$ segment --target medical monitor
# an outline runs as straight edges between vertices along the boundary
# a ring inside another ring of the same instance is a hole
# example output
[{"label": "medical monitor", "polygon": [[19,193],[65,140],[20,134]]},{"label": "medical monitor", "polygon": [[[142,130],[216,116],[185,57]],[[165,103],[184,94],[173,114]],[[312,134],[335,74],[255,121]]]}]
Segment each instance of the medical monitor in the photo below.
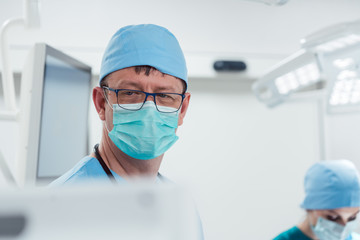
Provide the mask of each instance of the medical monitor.
[{"label": "medical monitor", "polygon": [[46,44],[40,43],[34,46],[30,53],[23,72],[21,91],[21,118],[20,135],[22,133],[20,147],[20,177],[24,176],[23,180],[25,184],[31,184],[41,182],[47,183],[60,176],[73,166],[88,153],[88,114],[90,99],[91,77],[91,68],[83,63]]}]

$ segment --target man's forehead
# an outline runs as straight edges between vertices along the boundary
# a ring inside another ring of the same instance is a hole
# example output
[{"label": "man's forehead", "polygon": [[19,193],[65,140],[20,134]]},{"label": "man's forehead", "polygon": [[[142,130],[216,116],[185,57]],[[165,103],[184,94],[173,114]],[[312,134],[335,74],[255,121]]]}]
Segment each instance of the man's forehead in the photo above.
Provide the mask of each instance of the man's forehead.
[{"label": "man's forehead", "polygon": [[329,214],[335,214],[341,216],[353,215],[358,213],[359,212],[359,208],[341,208],[339,209],[333,209],[321,210],[322,213]]},{"label": "man's forehead", "polygon": [[127,86],[141,87],[142,85],[146,85],[151,84],[154,88],[165,89],[170,89],[179,90],[183,89],[184,84],[182,80],[170,75],[161,72],[157,70],[150,71],[150,75],[146,75],[144,71],[137,73],[134,67],[123,69],[114,72],[108,75],[107,79],[108,84],[114,87]]}]

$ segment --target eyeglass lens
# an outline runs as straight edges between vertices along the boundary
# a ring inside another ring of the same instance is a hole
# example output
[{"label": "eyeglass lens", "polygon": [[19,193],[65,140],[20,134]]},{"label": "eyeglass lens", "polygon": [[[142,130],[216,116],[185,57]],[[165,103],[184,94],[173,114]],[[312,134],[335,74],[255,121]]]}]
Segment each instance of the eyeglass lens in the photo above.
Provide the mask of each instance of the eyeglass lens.
[{"label": "eyeglass lens", "polygon": [[[157,93],[152,96],[148,96],[146,100],[150,100],[153,96],[155,97],[154,101],[159,111],[164,112],[172,112],[176,111],[180,108],[183,99],[182,95],[173,93]],[[117,100],[119,106],[125,109],[133,110],[137,110],[141,108],[145,99],[147,94],[143,92],[132,90],[120,90],[117,94]],[[138,109],[133,109],[134,106],[130,109],[125,105],[130,104],[138,104]]]}]

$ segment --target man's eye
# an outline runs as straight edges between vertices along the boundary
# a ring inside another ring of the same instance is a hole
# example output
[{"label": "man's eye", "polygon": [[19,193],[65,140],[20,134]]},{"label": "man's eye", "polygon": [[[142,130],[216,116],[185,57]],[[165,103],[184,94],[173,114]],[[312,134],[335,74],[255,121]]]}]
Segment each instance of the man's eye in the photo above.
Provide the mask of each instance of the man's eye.
[{"label": "man's eye", "polygon": [[121,94],[128,96],[130,96],[138,94],[137,92],[131,91],[123,91]]},{"label": "man's eye", "polygon": [[352,216],[354,217],[351,217],[347,220],[350,221],[354,221],[356,218],[356,216]]},{"label": "man's eye", "polygon": [[161,93],[157,94],[158,97],[163,98],[167,98],[170,96],[168,94],[164,94]]},{"label": "man's eye", "polygon": [[328,220],[336,222],[336,221],[340,219],[340,217],[338,216],[329,216],[331,215],[327,216],[327,218]]}]

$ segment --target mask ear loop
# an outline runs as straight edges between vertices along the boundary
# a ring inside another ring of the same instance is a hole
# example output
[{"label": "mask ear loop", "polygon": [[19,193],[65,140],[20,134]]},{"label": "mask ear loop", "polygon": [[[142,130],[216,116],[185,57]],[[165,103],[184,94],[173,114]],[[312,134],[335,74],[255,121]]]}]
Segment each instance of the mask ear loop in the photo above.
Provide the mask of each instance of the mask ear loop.
[{"label": "mask ear loop", "polygon": [[[110,103],[109,102],[107,95],[105,91],[105,89],[103,89],[105,99],[107,103],[112,110],[114,110]],[[107,126],[106,121],[103,121],[106,129],[109,134],[110,132]]]},{"label": "mask ear loop", "polygon": [[106,129],[109,134],[110,132],[107,126],[106,121],[103,121]]}]

